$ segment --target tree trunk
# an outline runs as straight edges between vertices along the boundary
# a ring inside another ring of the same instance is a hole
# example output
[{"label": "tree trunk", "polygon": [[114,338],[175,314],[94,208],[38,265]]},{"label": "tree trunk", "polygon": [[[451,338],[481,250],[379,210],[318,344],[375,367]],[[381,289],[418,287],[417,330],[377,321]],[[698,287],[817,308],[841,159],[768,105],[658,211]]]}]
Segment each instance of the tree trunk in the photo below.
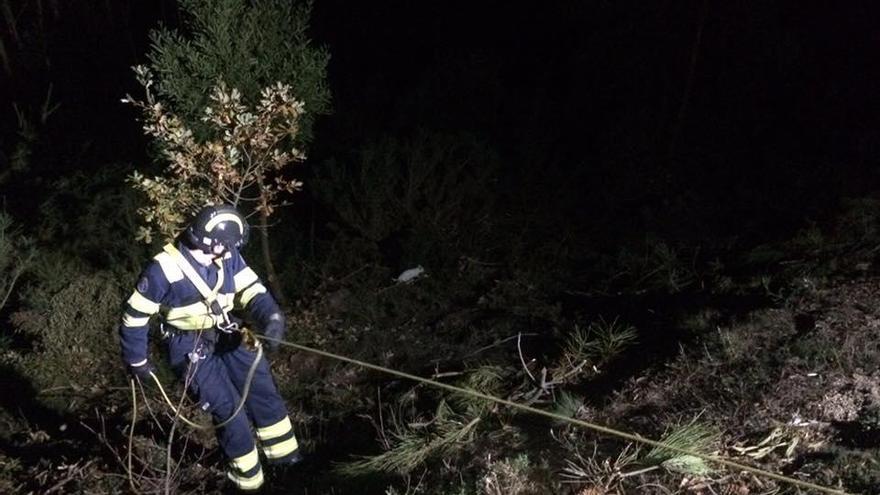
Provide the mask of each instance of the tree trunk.
[{"label": "tree trunk", "polygon": [[262,183],[260,183],[261,189],[261,201],[264,207],[260,209],[259,216],[260,214],[259,227],[262,253],[268,281],[271,290],[275,298],[279,304],[284,305],[285,298],[280,280],[272,259],[268,231],[268,212],[265,206],[266,201],[262,191]]}]

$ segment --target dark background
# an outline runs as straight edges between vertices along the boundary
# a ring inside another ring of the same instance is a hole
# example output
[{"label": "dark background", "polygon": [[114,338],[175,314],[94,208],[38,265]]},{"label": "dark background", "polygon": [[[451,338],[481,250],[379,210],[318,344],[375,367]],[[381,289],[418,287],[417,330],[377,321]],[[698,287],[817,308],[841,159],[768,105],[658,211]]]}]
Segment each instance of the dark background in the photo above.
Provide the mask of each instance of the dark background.
[{"label": "dark background", "polygon": [[[311,38],[332,53],[329,74],[334,113],[320,119],[303,176],[327,159],[381,134],[404,135],[418,128],[471,132],[490,143],[503,161],[496,194],[514,216],[536,208],[601,240],[643,236],[649,230],[673,239],[734,238],[758,242],[790,233],[809,221],[821,221],[837,208],[841,198],[868,195],[875,189],[880,141],[876,89],[877,5],[872,2],[715,2],[693,1],[551,2],[547,5],[503,2],[357,2],[318,0],[313,9]],[[115,1],[111,2],[4,2],[7,21],[2,35],[7,59],[0,78],[3,166],[7,168],[18,130],[13,105],[36,116],[51,85],[51,102],[61,104],[40,129],[29,171],[5,176],[1,185],[8,210],[24,219],[40,201],[40,184],[73,171],[143,167],[149,160],[135,110],[118,102],[126,93],[139,91],[129,66],[146,61],[148,31],[161,23],[174,27],[180,22],[174,2]],[[531,192],[528,205],[509,199],[525,187]],[[309,205],[308,194],[301,194],[300,205]],[[301,215],[295,206],[286,215]]]}]

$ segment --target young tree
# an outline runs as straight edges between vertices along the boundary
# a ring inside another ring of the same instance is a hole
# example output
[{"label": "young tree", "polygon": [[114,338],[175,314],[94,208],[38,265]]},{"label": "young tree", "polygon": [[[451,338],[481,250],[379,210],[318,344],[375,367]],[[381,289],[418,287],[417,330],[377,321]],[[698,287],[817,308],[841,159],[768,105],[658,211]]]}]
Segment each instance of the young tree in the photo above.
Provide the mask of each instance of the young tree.
[{"label": "young tree", "polygon": [[[285,167],[302,159],[304,155],[294,146],[304,105],[293,97],[289,86],[279,83],[264,89],[258,104],[252,110],[244,105],[238,89],[228,89],[222,83],[212,90],[202,120],[211,138],[199,139],[180,117],[165,108],[150,89],[154,86],[153,75],[147,67],[139,66],[135,70],[145,91],[145,100],[138,100],[128,96],[122,101],[137,106],[143,113],[144,131],[157,142],[162,158],[168,163],[165,176],[149,178],[135,171],[130,178],[135,188],[146,194],[149,202],[139,210],[147,224],[140,228],[138,238],[150,242],[156,233],[169,240],[181,231],[188,217],[206,203],[226,203],[239,207],[250,204],[249,209],[259,214],[264,226],[269,215],[279,206],[286,204],[279,194],[293,192],[301,186],[300,182],[283,175]],[[269,279],[277,296],[281,297],[280,285],[270,262],[267,233],[264,227],[261,232],[263,253],[270,271]]]},{"label": "young tree", "polygon": [[[148,223],[169,222],[163,233],[168,236],[193,209],[210,201],[227,201],[259,216],[259,230],[267,275],[277,298],[284,300],[278,276],[271,259],[268,234],[268,216],[281,204],[277,193],[296,189],[298,183],[279,174],[284,166],[304,157],[302,151],[311,140],[315,116],[329,113],[330,94],[325,81],[329,55],[325,48],[313,46],[306,34],[312,3],[287,0],[179,0],[183,22],[180,32],[163,27],[150,34],[149,70],[141,69],[138,76],[142,83],[149,81],[147,102],[137,102],[145,110],[145,130],[159,142],[163,159],[169,163],[164,180],[133,176],[133,181],[149,196],[152,205],[142,210]],[[258,128],[267,123],[274,128]]]}]

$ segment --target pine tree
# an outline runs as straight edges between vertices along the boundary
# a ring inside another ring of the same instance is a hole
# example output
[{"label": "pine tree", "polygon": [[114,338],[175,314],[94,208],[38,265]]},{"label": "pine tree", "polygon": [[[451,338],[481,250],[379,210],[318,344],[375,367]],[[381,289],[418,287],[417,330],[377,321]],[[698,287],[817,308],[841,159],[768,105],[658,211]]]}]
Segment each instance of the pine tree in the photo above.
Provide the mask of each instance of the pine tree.
[{"label": "pine tree", "polygon": [[326,70],[330,55],[326,49],[312,44],[306,33],[311,13],[311,2],[292,2],[288,0],[178,0],[184,19],[183,29],[178,31],[164,27],[151,32],[151,48],[148,54],[150,68],[157,80],[157,93],[189,127],[198,132],[207,132],[201,120],[211,92],[220,82],[239,91],[246,106],[256,106],[263,89],[280,82],[290,86],[295,97],[304,104],[305,110],[299,121],[300,129],[296,144],[303,149],[311,140],[315,116],[329,113],[330,93],[326,83]]}]

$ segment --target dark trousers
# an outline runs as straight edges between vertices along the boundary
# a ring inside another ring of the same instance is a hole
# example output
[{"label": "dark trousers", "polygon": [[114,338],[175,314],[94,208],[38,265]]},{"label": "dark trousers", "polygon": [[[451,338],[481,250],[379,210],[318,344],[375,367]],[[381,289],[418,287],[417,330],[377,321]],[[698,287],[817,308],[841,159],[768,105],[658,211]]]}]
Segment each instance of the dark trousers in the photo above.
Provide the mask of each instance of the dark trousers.
[{"label": "dark trousers", "polygon": [[[199,407],[211,414],[215,424],[222,423],[232,416],[241,399],[247,377],[257,353],[241,343],[240,333],[227,334],[213,331],[194,331],[176,332],[168,341],[169,360],[172,367],[187,384],[187,391],[198,403]],[[285,404],[278,392],[266,360],[262,358],[256,367],[244,407],[230,422],[216,431],[218,443],[231,464],[230,478],[237,482],[233,475],[246,480],[255,478],[258,472],[262,484],[262,474],[259,466],[255,440],[250,427],[253,423],[265,454],[271,461],[295,451],[297,447]],[[284,447],[273,449],[273,445],[284,443]]]}]

